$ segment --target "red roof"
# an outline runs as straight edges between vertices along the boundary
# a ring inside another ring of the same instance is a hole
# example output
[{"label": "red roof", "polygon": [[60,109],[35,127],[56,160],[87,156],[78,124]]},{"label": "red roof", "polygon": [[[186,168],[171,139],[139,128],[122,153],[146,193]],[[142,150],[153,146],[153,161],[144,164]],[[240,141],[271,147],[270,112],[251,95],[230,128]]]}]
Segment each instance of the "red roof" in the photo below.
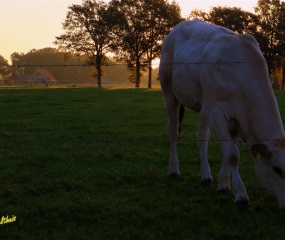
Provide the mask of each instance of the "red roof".
[{"label": "red roof", "polygon": [[56,81],[55,77],[47,70],[43,69],[37,69],[33,75],[28,79],[30,80],[34,79],[32,78],[39,74],[43,77],[48,81]]},{"label": "red roof", "polygon": [[36,70],[42,74],[40,75],[42,75],[46,78],[51,81],[56,81],[55,77],[47,70],[43,69],[38,69]]}]

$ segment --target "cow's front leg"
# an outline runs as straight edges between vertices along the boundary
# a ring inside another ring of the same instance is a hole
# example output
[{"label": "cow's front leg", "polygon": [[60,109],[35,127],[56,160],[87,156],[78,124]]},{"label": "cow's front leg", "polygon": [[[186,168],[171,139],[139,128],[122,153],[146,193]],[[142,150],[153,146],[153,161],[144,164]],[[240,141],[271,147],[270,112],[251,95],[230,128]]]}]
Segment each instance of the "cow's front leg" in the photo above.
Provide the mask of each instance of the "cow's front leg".
[{"label": "cow's front leg", "polygon": [[200,152],[200,169],[201,181],[201,185],[206,186],[212,186],[213,184],[213,179],[211,173],[210,167],[208,161],[208,156],[207,152],[209,136],[210,136],[210,132],[205,118],[203,115],[200,115],[200,120],[198,130],[198,145]]},{"label": "cow's front leg", "polygon": [[[218,177],[218,192],[225,193],[229,192],[231,188],[230,187],[230,167],[229,163],[228,158],[227,156],[223,155],[223,160]],[[224,152],[223,148],[222,147],[222,152]],[[222,145],[222,143],[219,144]],[[223,147],[226,148],[226,147],[227,146]]]},{"label": "cow's front leg", "polygon": [[223,161],[218,178],[218,191],[228,191],[230,188],[230,172],[232,176],[232,185],[233,191],[235,198],[235,203],[243,205],[249,205],[249,200],[244,184],[241,180],[238,167],[239,161],[239,151],[235,143],[230,134],[229,129],[228,123],[221,109],[216,109],[208,115],[208,123],[216,138],[219,142],[222,151],[223,157]]},{"label": "cow's front leg", "polygon": [[235,197],[235,202],[240,205],[247,205],[249,204],[249,200],[243,181],[242,181],[240,176],[238,167],[239,161],[239,152],[237,147],[234,141],[232,140],[226,140],[228,141],[223,140],[225,141],[220,141],[221,149],[222,147],[223,157],[223,162],[219,175],[219,180],[218,191],[226,191],[230,189],[229,184],[230,180],[230,172],[232,176],[232,183],[233,193]]}]

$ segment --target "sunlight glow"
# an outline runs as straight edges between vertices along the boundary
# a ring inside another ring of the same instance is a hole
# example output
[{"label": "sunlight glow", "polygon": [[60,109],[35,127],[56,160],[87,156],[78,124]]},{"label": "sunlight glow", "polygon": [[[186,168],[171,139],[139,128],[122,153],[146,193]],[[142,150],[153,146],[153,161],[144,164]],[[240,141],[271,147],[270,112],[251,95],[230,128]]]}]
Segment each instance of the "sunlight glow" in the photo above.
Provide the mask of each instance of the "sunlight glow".
[{"label": "sunlight glow", "polygon": [[158,68],[160,63],[160,59],[158,58],[157,58],[153,60],[152,63],[152,68],[154,69]]}]

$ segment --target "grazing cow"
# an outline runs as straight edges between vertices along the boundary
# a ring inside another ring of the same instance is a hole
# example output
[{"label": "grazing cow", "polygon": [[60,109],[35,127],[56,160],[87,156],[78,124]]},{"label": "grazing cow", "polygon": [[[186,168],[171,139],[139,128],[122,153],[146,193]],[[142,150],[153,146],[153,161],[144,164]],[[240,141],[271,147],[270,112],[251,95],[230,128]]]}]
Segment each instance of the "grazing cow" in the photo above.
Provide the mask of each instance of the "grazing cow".
[{"label": "grazing cow", "polygon": [[171,151],[169,165],[169,175],[175,178],[180,176],[177,152],[177,144],[181,127],[181,123],[184,111],[184,106],[200,113],[200,120],[198,130],[198,143],[201,161],[200,167],[201,185],[212,185],[213,181],[207,157],[207,146],[211,130],[219,143],[223,156],[223,161],[218,177],[218,191],[230,191],[230,174],[231,177],[235,203],[248,206],[249,200],[245,187],[240,177],[238,168],[239,160],[239,151],[237,147],[238,140],[244,140],[251,150],[255,165],[256,174],[265,188],[272,194],[276,196],[280,207],[285,209],[285,135],[277,103],[270,82],[266,63],[255,39],[251,35],[245,34],[239,35],[226,28],[196,20],[182,22],[173,29],[163,42],[159,74],[168,114],[168,131],[171,144]]}]

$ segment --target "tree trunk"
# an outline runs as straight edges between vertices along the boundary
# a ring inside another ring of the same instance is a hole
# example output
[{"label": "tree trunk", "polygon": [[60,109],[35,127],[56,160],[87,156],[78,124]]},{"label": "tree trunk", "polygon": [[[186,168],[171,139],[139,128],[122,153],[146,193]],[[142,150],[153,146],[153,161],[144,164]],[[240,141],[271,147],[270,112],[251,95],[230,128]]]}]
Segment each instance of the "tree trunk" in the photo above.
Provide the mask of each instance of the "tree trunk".
[{"label": "tree trunk", "polygon": [[101,76],[99,77],[98,78],[98,88],[101,88],[102,86],[101,80]]},{"label": "tree trunk", "polygon": [[102,77],[101,64],[97,64],[96,69],[97,67],[97,72],[98,84],[98,88],[101,88],[102,86]]},{"label": "tree trunk", "polygon": [[150,60],[149,67],[148,65],[149,69],[148,84],[148,88],[152,88],[152,65]]},{"label": "tree trunk", "polygon": [[285,90],[285,66],[282,66],[282,79],[280,88],[281,90]]},{"label": "tree trunk", "polygon": [[140,63],[137,59],[136,68],[136,83],[135,87],[138,88],[140,87]]}]

